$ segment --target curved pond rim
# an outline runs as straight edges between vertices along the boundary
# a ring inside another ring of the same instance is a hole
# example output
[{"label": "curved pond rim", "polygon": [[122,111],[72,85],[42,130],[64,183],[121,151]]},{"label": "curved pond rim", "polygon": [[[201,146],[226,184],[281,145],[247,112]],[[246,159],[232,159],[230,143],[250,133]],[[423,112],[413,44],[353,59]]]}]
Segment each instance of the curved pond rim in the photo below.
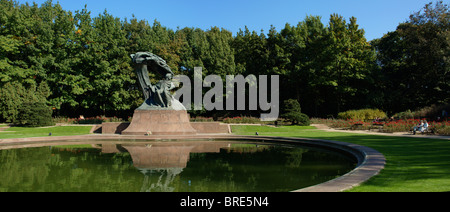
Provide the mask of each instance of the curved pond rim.
[{"label": "curved pond rim", "polygon": [[0,150],[14,148],[23,148],[44,146],[62,142],[65,144],[98,141],[138,142],[151,141],[158,141],[162,142],[171,141],[207,141],[230,140],[252,141],[265,142],[277,142],[289,144],[300,144],[305,146],[314,147],[330,150],[352,157],[358,162],[356,168],[344,175],[335,179],[313,186],[292,191],[293,192],[339,192],[348,190],[363,183],[379,173],[385,167],[386,160],[383,154],[371,148],[355,144],[344,142],[328,140],[304,138],[283,137],[261,136],[250,136],[221,134],[179,135],[173,136],[169,135],[147,136],[100,135],[91,135],[70,136],[25,138],[5,139],[0,139]]}]

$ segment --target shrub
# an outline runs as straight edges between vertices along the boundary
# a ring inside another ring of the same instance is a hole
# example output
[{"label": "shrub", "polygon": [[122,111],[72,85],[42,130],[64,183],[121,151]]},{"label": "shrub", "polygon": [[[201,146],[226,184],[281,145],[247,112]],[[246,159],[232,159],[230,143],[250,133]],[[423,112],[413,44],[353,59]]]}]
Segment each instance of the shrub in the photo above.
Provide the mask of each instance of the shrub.
[{"label": "shrub", "polygon": [[436,134],[443,135],[450,135],[450,122],[448,121],[444,121],[446,122],[434,122],[430,123],[430,129],[432,129]]},{"label": "shrub", "polygon": [[428,118],[433,119],[442,115],[442,110],[447,110],[447,112],[450,108],[450,104],[436,105],[433,104],[433,105],[420,108],[415,111],[414,112],[414,117],[417,118]]},{"label": "shrub", "polygon": [[339,113],[338,116],[339,119],[343,119],[362,120],[369,120],[377,118],[385,118],[386,116],[386,114],[382,111],[378,109],[362,109],[360,110],[351,110],[344,112]]},{"label": "shrub", "polygon": [[400,119],[412,119],[414,118],[414,114],[415,113],[411,112],[412,111],[408,109],[407,111],[401,112],[394,115],[395,118]]},{"label": "shrub", "polygon": [[450,126],[443,126],[445,127],[437,128],[435,132],[435,133],[441,135],[450,135]]},{"label": "shrub", "polygon": [[443,104],[441,105],[434,105],[423,107],[420,108],[414,111],[409,110],[409,109],[403,112],[398,113],[393,116],[397,118],[400,119],[404,119],[423,118],[434,119],[438,117],[444,118],[442,114],[443,110],[449,111],[450,109],[450,104]]},{"label": "shrub", "polygon": [[290,112],[282,115],[282,118],[284,118],[288,120],[293,124],[291,125],[309,126],[310,124],[310,120],[308,116],[306,114],[298,112]]},{"label": "shrub", "polygon": [[282,102],[284,103],[283,108],[283,113],[281,117],[286,119],[292,123],[292,125],[308,126],[310,125],[310,121],[309,117],[305,114],[301,112],[301,108],[300,104],[297,100],[293,99],[289,99]]},{"label": "shrub", "polygon": [[54,125],[54,123],[52,119],[52,112],[51,108],[44,103],[38,102],[34,102],[36,103],[24,103],[18,110],[19,113],[18,116],[13,123],[17,125],[29,127],[37,127],[50,126]]},{"label": "shrub", "polygon": [[23,116],[19,110],[24,109],[30,105],[38,102],[43,103],[47,102],[47,98],[50,94],[50,90],[47,84],[44,82],[38,85],[32,84],[29,86],[25,86],[18,82],[8,82],[0,88],[0,120],[3,120],[7,122],[16,123],[20,122],[17,119],[20,115]]},{"label": "shrub", "polygon": [[284,103],[283,108],[283,113],[297,112],[299,113],[301,112],[301,108],[300,104],[297,100],[293,99],[289,99],[282,102]]}]

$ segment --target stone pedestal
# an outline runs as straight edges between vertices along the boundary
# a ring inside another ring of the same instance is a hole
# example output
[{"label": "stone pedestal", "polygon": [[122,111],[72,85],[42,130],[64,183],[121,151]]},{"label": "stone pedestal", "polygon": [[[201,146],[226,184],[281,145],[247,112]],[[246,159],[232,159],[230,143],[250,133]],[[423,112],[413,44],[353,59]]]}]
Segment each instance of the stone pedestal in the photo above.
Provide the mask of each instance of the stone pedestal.
[{"label": "stone pedestal", "polygon": [[184,110],[177,111],[175,110],[135,110],[132,121],[129,127],[123,131],[122,130],[122,135],[192,135],[198,132],[191,126],[188,113]]}]

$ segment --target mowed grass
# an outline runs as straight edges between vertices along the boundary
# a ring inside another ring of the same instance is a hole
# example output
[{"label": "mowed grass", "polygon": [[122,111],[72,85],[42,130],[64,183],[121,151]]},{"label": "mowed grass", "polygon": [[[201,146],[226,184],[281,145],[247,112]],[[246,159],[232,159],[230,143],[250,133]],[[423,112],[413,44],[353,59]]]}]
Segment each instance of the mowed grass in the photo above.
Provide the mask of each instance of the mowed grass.
[{"label": "mowed grass", "polygon": [[92,126],[57,126],[53,127],[32,128],[22,127],[13,127],[3,130],[5,131],[0,131],[0,139],[18,138],[37,137],[42,137],[49,136],[50,132],[54,136],[67,136],[80,135],[89,134],[90,130],[91,130]]},{"label": "mowed grass", "polygon": [[379,174],[360,186],[356,187],[349,191],[358,192],[433,192],[450,191],[450,140],[438,139],[416,138],[376,135],[359,134],[339,132],[330,132],[314,129],[311,127],[289,126],[285,126],[277,128],[266,126],[232,126],[233,134],[249,135],[253,135],[257,132],[262,136],[272,136],[297,137],[321,139],[341,141],[367,146],[377,150],[385,155],[387,161],[385,168]]}]

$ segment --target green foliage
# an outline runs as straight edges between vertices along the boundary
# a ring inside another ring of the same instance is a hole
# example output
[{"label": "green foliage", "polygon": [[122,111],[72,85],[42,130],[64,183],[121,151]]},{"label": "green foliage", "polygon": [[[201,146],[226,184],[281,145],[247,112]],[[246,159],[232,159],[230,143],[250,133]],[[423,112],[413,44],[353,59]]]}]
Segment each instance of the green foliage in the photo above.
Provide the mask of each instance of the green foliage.
[{"label": "green foliage", "polygon": [[436,134],[441,135],[448,135],[446,136],[450,135],[450,125],[439,125],[437,126],[431,126],[431,128]]},{"label": "green foliage", "polygon": [[318,110],[328,114],[335,114],[343,109],[350,108],[363,104],[367,104],[368,99],[365,97],[368,92],[367,84],[371,84],[370,70],[372,70],[375,59],[375,53],[364,37],[364,30],[358,28],[356,22],[356,18],[352,17],[349,24],[342,16],[334,14],[330,16],[328,27],[321,22],[321,18],[316,16],[309,16],[302,22],[295,26],[287,25],[281,32],[280,44],[288,53],[289,63],[286,65],[287,73],[286,83],[284,83],[285,89],[292,96],[302,99],[308,100],[303,102],[303,110],[310,114],[319,115]]},{"label": "green foliage", "polygon": [[284,113],[288,113],[293,112],[299,113],[301,112],[301,108],[300,104],[297,100],[293,99],[287,99],[289,100],[285,100],[283,105]]},{"label": "green foliage", "polygon": [[301,107],[298,101],[294,99],[289,99],[284,101],[283,108],[283,112],[281,116],[281,117],[286,119],[292,123],[292,125],[308,126],[310,125],[310,121],[309,117],[305,114],[301,112]]},{"label": "green foliage", "polygon": [[395,114],[394,117],[400,119],[410,119],[414,118],[414,114],[415,113],[411,112],[412,111],[408,109],[407,111],[406,109],[406,111]]},{"label": "green foliage", "polygon": [[435,119],[438,117],[444,119],[442,112],[445,111],[450,111],[450,104],[445,104],[437,105],[433,104],[433,105],[417,108],[419,109],[412,111],[408,109],[408,110],[395,114],[394,117],[402,119],[415,118],[422,118]]},{"label": "green foliage", "polygon": [[[84,115],[88,117],[104,115],[127,117],[142,103],[143,99],[136,85],[136,79],[129,55],[138,51],[150,51],[164,58],[175,73],[187,75],[192,79],[194,67],[202,67],[204,75],[216,74],[222,77],[226,75],[280,75],[280,100],[302,99],[302,111],[307,114],[317,116],[335,115],[342,111],[365,107],[375,107],[393,113],[430,105],[449,102],[450,91],[449,66],[449,6],[440,2],[426,5],[424,9],[412,15],[409,21],[400,24],[397,30],[369,43],[365,38],[365,31],[358,26],[355,16],[347,20],[337,14],[330,15],[327,23],[323,23],[320,16],[308,16],[296,25],[287,25],[279,31],[272,26],[267,33],[251,31],[246,27],[233,36],[231,32],[214,26],[207,30],[196,28],[169,29],[157,21],[150,24],[146,21],[135,18],[121,20],[105,11],[94,18],[86,8],[73,12],[64,10],[61,5],[50,0],[40,5],[21,4],[12,0],[0,0],[0,88],[5,92],[17,90],[16,94],[6,94],[0,97],[9,103],[0,103],[2,121],[13,121],[19,102],[12,103],[13,95],[21,96],[20,92],[45,82],[52,93],[46,97],[48,104],[56,109],[56,114],[62,116],[73,116]],[[208,111],[200,114],[205,116],[222,115],[216,111]],[[241,115],[242,111],[235,112],[229,111],[225,115]],[[251,110],[242,115],[255,115]]]},{"label": "green foliage", "polygon": [[[2,119],[8,122],[17,122],[19,115],[23,115],[21,109],[26,105],[35,104],[37,103],[45,105],[47,102],[46,98],[50,95],[50,91],[48,86],[44,81],[37,87],[33,84],[27,88],[23,86],[17,82],[7,82],[4,86],[0,88],[0,120]],[[50,111],[50,117],[52,115]]]},{"label": "green foliage", "polygon": [[370,120],[378,118],[385,118],[386,116],[386,114],[382,111],[378,109],[362,109],[360,110],[351,110],[344,112],[339,113],[338,116],[339,119],[343,119],[362,120]]},{"label": "green foliage", "polygon": [[0,89],[0,103],[1,119],[6,121],[7,122],[11,122],[17,118],[18,114],[18,109],[22,103],[24,95],[28,94],[21,84],[17,83],[7,83],[2,87]]},{"label": "green foliage", "polygon": [[449,40],[450,32],[450,6],[440,1],[439,2],[427,4],[420,12],[414,13],[410,16],[410,20],[399,25],[396,31],[388,33],[380,39],[373,42],[378,52],[378,59],[381,66],[382,74],[385,80],[380,81],[380,89],[386,92],[384,108],[389,108],[390,110],[398,112],[434,104],[442,104],[450,102],[450,44]]},{"label": "green foliage", "polygon": [[54,125],[53,121],[52,120],[52,112],[51,108],[44,103],[38,102],[34,102],[36,103],[25,103],[20,106],[18,110],[19,113],[18,116],[13,123],[13,124],[21,126],[32,127],[37,127],[50,126]]},{"label": "green foliage", "polygon": [[281,117],[286,119],[290,121],[293,124],[291,125],[308,126],[310,125],[310,121],[309,117],[306,114],[302,113],[294,112],[290,112],[288,113],[282,114]]}]

